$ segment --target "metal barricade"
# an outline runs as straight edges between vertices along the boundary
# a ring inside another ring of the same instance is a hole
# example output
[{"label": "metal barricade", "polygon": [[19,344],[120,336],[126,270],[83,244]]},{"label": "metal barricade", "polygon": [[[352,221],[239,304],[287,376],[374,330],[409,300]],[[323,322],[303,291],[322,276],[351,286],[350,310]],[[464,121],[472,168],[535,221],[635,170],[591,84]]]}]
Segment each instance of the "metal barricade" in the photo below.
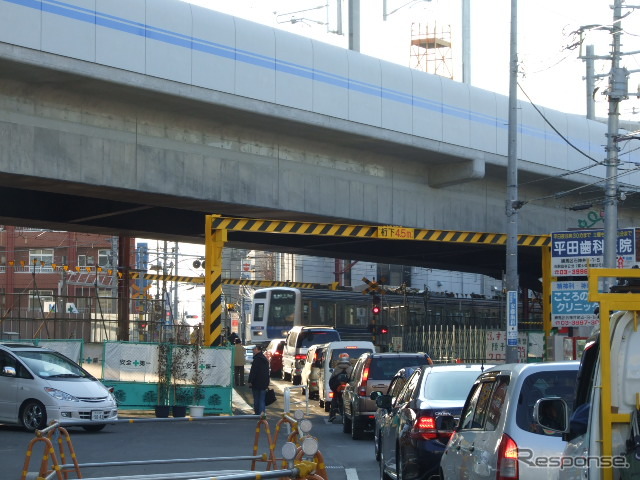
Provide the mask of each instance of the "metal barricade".
[{"label": "metal barricade", "polygon": [[[284,414],[277,424],[275,437],[272,439],[266,416],[252,415],[173,418],[145,418],[119,419],[108,424],[129,424],[155,422],[233,421],[258,420],[252,455],[244,456],[122,461],[91,463],[82,464],[78,462],[69,433],[65,427],[84,425],[77,422],[55,423],[42,430],[36,431],[36,437],[29,443],[22,474],[21,480],[67,480],[71,473],[86,480],[188,480],[212,477],[222,480],[245,480],[279,478],[285,480],[328,480],[322,456],[317,447],[317,439],[305,435],[311,430],[311,421],[305,420],[303,411],[296,411],[294,417]],[[161,473],[149,475],[137,475],[106,477],[82,477],[81,468],[87,468],[141,465],[153,465],[238,460],[251,460],[251,470],[233,470],[186,472],[182,473]],[[294,430],[283,447],[283,459],[276,458],[275,451],[279,430],[284,423]],[[38,472],[29,472],[29,467],[34,447],[41,444],[45,447]],[[258,444],[261,431],[265,433],[268,441],[268,452],[258,456]],[[267,462],[266,471],[254,471],[257,460]],[[63,463],[67,457],[66,446],[71,463],[67,464]],[[53,445],[54,439],[58,446],[58,455]],[[278,469],[277,460],[282,460],[282,467]]]}]

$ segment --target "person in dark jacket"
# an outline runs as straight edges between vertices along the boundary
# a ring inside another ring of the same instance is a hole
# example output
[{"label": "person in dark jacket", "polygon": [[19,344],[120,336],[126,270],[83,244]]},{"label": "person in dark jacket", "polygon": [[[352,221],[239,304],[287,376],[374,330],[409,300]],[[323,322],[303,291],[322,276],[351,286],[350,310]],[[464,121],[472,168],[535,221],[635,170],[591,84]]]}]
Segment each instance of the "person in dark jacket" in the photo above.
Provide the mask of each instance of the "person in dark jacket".
[{"label": "person in dark jacket", "polygon": [[266,410],[265,399],[266,391],[270,381],[269,362],[262,351],[262,346],[256,345],[253,349],[253,360],[248,379],[248,384],[252,389],[254,400],[254,411],[256,415],[260,415]]}]

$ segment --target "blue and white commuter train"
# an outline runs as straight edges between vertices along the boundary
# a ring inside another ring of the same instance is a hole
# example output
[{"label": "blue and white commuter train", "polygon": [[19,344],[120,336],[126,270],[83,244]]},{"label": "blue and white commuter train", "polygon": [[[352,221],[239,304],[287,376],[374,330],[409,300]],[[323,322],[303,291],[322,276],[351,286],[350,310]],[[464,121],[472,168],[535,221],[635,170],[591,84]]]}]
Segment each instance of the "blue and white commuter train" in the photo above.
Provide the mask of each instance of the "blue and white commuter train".
[{"label": "blue and white commuter train", "polygon": [[[304,289],[285,287],[271,287],[255,290],[253,298],[250,341],[253,343],[265,343],[278,338],[284,338],[286,334],[294,325],[326,325],[337,329],[344,340],[372,340],[372,332],[370,327],[374,321],[372,296],[358,292],[338,290]],[[449,296],[432,292],[422,292],[412,295],[401,295],[389,294],[381,295],[381,312],[375,316],[375,323],[391,327],[436,324],[474,325],[480,327],[487,327],[501,325],[504,318],[504,299],[500,297],[488,299],[478,295],[474,297],[463,297]],[[541,319],[532,314],[530,320],[541,328]]]}]

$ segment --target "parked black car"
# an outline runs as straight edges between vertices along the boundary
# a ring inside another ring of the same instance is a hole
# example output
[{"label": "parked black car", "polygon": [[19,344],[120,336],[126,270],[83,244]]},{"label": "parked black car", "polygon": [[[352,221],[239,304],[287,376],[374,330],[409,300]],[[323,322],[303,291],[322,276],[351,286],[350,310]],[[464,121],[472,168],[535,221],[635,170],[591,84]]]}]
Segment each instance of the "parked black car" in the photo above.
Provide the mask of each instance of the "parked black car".
[{"label": "parked black car", "polygon": [[397,397],[393,398],[389,395],[380,395],[376,400],[377,406],[387,409],[389,413],[383,417],[380,429],[380,480],[411,478],[415,480],[422,480],[438,474],[440,459],[456,424],[468,394],[476,379],[482,372],[486,366],[456,364],[454,365],[422,366],[413,373]]}]

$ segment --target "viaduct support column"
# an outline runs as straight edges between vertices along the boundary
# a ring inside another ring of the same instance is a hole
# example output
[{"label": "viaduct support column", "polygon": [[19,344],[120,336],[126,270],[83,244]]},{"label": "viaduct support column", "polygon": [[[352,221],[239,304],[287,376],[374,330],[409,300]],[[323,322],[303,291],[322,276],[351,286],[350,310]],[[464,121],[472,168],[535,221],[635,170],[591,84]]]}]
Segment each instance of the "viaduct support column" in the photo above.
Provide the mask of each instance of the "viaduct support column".
[{"label": "viaduct support column", "polygon": [[213,218],[219,215],[208,215],[206,219],[205,268],[205,304],[204,343],[208,346],[221,346],[222,342],[222,258],[224,244],[227,240],[227,229],[212,229],[212,222]]}]

